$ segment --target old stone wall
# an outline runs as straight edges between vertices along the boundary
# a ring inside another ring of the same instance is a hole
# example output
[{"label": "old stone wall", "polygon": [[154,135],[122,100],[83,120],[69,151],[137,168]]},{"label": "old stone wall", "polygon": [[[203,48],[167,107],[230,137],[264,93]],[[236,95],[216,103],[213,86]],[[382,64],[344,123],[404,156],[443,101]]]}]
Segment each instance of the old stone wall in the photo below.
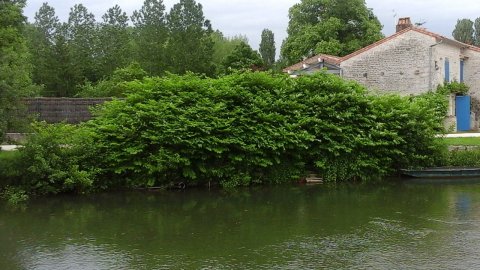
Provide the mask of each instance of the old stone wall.
[{"label": "old stone wall", "polygon": [[465,50],[464,73],[464,81],[470,88],[469,92],[472,97],[480,101],[480,52],[473,51],[469,50]]},{"label": "old stone wall", "polygon": [[50,123],[66,122],[69,123],[79,123],[91,119],[90,107],[98,105],[110,100],[110,98],[29,98],[23,100],[27,108],[27,113],[34,116],[36,119]]},{"label": "old stone wall", "polygon": [[373,90],[379,90],[383,92],[396,92],[404,95],[417,94],[427,91],[429,86],[431,68],[429,64],[430,62],[430,45],[435,44],[435,38],[413,31],[409,31],[395,38],[385,42],[365,52],[344,61],[341,64],[344,78],[354,80]]},{"label": "old stone wall", "polygon": [[[443,84],[445,77],[445,63],[447,58],[449,63],[449,77],[450,81],[460,81],[460,60],[463,56],[463,50],[456,45],[445,42],[438,43],[435,38],[415,31],[409,31],[370,50],[359,55],[342,62],[341,66],[343,70],[343,77],[354,80],[372,89],[376,89],[385,92],[397,92],[404,95],[419,94],[430,89],[436,89],[437,86]],[[465,71],[472,68],[468,64],[469,60],[465,62]],[[464,78],[467,83],[467,74],[464,72]],[[477,72],[480,72],[480,68],[478,68]],[[480,53],[475,52],[475,55]]]},{"label": "old stone wall", "polygon": [[435,67],[433,71],[433,79],[432,81],[434,90],[437,86],[443,84],[445,80],[446,66],[446,59],[448,59],[449,65],[449,82],[455,81],[460,82],[460,62],[462,55],[462,49],[457,46],[451,44],[445,43],[440,43],[432,48],[433,59],[433,64]]}]

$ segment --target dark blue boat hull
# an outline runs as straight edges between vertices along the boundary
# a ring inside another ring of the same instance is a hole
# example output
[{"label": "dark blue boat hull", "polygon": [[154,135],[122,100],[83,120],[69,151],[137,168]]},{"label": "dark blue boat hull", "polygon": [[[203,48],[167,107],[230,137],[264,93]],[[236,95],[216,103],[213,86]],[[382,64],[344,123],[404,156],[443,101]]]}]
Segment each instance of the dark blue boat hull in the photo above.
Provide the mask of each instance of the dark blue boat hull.
[{"label": "dark blue boat hull", "polygon": [[405,169],[401,170],[402,175],[418,178],[445,178],[468,177],[480,177],[480,168],[426,168],[422,169],[413,170]]}]

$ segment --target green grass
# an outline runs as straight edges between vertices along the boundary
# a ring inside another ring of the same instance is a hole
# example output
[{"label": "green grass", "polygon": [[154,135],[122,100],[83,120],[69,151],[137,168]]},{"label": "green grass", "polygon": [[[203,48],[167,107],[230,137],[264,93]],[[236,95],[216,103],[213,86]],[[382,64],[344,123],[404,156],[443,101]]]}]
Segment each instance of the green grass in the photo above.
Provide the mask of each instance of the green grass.
[{"label": "green grass", "polygon": [[464,138],[444,138],[438,139],[442,141],[447,145],[451,145],[466,146],[480,146],[480,137],[468,137]]},{"label": "green grass", "polygon": [[0,151],[0,165],[8,160],[9,160],[13,159],[19,155],[19,152],[17,151]]}]

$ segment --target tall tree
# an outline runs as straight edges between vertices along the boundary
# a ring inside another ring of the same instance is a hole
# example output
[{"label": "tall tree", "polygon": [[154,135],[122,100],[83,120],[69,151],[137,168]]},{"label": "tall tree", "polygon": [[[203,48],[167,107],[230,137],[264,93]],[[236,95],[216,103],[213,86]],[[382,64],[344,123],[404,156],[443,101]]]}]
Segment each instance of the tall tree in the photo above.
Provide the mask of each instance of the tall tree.
[{"label": "tall tree", "polygon": [[287,30],[288,34],[282,45],[281,52],[281,56],[287,63],[291,64],[317,53],[323,53],[341,56],[345,55],[374,42],[384,37],[381,32],[382,26],[377,18],[370,9],[366,7],[365,0],[302,0],[289,9],[289,25]]},{"label": "tall tree", "polygon": [[213,43],[213,52],[212,61],[216,69],[215,73],[217,74],[222,73],[223,63],[228,55],[230,55],[237,45],[243,42],[248,44],[248,40],[246,36],[239,35],[232,37],[225,37],[221,31],[217,30],[211,34],[212,39]]},{"label": "tall tree", "polygon": [[29,36],[30,51],[32,55],[33,72],[32,77],[34,83],[44,85],[44,95],[48,95],[53,92],[57,92],[56,85],[59,79],[56,68],[59,60],[55,53],[55,44],[57,37],[60,24],[58,17],[55,14],[54,8],[45,3],[43,4],[35,15],[35,20]]},{"label": "tall tree", "polygon": [[192,0],[180,0],[180,2],[174,5],[167,17],[167,23],[169,31],[169,39],[167,44],[167,48],[169,57],[169,68],[171,72],[182,74],[188,71],[207,74],[212,74],[214,70],[212,62],[213,52],[213,42],[211,38],[212,28],[209,21],[204,18],[202,5]]},{"label": "tall tree", "polygon": [[17,110],[19,104],[18,99],[23,96],[27,96],[33,94],[33,88],[31,80],[31,67],[29,63],[29,56],[25,38],[23,36],[22,31],[24,30],[26,19],[23,15],[23,9],[25,5],[25,0],[12,0],[10,1],[0,1],[0,139],[2,139],[5,132],[15,121],[14,116]]},{"label": "tall tree", "polygon": [[473,44],[474,42],[474,22],[469,19],[460,19],[462,20],[457,20],[457,23],[454,29],[452,34],[455,40],[465,43],[469,44]]},{"label": "tall tree", "polygon": [[271,30],[267,29],[262,30],[261,41],[259,48],[259,51],[263,61],[264,65],[269,68],[274,64],[275,60],[276,49],[275,46],[274,34]]},{"label": "tall tree", "polygon": [[134,12],[131,18],[135,27],[134,31],[135,33],[134,39],[135,43],[135,59],[145,71],[152,75],[159,75],[165,72],[166,64],[166,53],[165,49],[168,31],[166,24],[166,20],[165,7],[162,0],[145,0],[141,9]]},{"label": "tall tree", "polygon": [[474,23],[474,45],[476,46],[480,46],[480,18],[477,18]]},{"label": "tall tree", "polygon": [[57,61],[54,70],[56,77],[55,83],[52,89],[45,89],[49,90],[48,95],[53,96],[66,97],[75,95],[78,84],[83,83],[79,69],[75,67],[75,63],[73,60],[73,56],[70,50],[69,39],[68,37],[69,33],[69,25],[66,23],[61,23],[58,27],[55,37],[54,46],[54,53]]},{"label": "tall tree", "polygon": [[[86,7],[81,4],[76,4],[70,11],[68,22],[68,42],[71,61],[70,69],[72,70],[75,75],[75,84],[79,84],[86,80],[93,81],[97,81],[100,77],[98,71],[99,68],[97,60],[98,52],[98,37],[97,28],[94,15],[88,11]],[[76,93],[67,93],[71,95]]]},{"label": "tall tree", "polygon": [[237,70],[257,70],[262,68],[262,64],[263,62],[258,52],[254,51],[246,42],[242,42],[238,45],[237,45],[230,55],[227,56],[223,63],[225,72],[230,73]]},{"label": "tall tree", "polygon": [[100,51],[99,59],[100,65],[100,74],[104,76],[110,75],[118,68],[127,66],[132,59],[131,56],[131,48],[130,35],[128,29],[128,17],[117,4],[108,10],[103,16],[103,23],[101,24],[99,36],[100,43],[99,47]]}]

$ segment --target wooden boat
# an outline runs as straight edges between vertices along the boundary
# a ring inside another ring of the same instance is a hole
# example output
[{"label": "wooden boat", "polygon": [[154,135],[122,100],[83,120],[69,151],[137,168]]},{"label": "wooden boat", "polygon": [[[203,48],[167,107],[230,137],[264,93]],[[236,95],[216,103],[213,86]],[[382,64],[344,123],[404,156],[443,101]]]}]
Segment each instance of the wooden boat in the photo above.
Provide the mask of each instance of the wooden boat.
[{"label": "wooden boat", "polygon": [[480,177],[480,167],[438,167],[434,168],[412,169],[402,169],[401,171],[402,175],[418,178],[446,178],[469,177]]}]

